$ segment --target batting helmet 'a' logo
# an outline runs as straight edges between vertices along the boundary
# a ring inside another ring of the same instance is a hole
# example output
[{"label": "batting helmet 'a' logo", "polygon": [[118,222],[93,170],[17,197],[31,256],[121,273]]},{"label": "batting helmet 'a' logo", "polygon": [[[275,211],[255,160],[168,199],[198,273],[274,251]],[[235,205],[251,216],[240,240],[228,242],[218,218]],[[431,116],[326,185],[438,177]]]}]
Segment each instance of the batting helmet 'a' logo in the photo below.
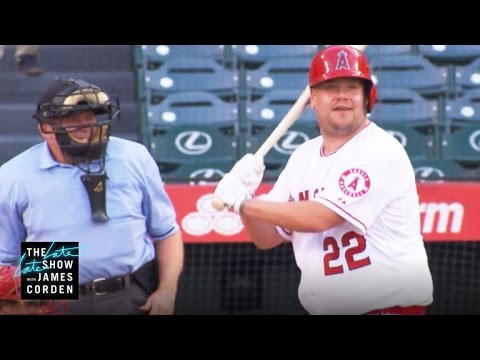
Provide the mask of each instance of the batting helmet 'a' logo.
[{"label": "batting helmet 'a' logo", "polygon": [[347,54],[344,50],[340,50],[337,55],[338,57],[336,66],[336,70],[345,69],[350,69],[350,66],[348,61]]},{"label": "batting helmet 'a' logo", "polygon": [[350,169],[341,174],[339,181],[339,186],[342,192],[348,196],[353,197],[359,197],[365,195],[368,191],[370,187],[370,179],[367,173],[360,169]]},{"label": "batting helmet 'a' logo", "polygon": [[305,142],[309,140],[309,136],[304,133],[296,131],[289,131],[279,139],[274,146],[275,150],[283,154],[288,155],[292,154],[296,148]]},{"label": "batting helmet 'a' logo", "polygon": [[204,132],[196,131],[189,131],[181,133],[177,136],[175,140],[175,144],[178,150],[183,153],[187,155],[198,155],[202,154],[206,152],[211,148],[212,144],[212,140],[209,134]]}]

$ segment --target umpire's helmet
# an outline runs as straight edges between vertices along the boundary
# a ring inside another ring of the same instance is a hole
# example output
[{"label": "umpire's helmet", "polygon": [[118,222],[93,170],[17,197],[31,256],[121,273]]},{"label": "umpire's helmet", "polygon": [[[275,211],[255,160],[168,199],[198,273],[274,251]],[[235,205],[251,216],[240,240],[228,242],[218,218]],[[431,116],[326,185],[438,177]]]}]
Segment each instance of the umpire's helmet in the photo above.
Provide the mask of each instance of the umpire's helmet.
[{"label": "umpire's helmet", "polygon": [[[37,119],[40,125],[47,124],[52,125],[58,143],[63,152],[74,160],[76,164],[86,162],[89,168],[90,161],[99,159],[103,160],[110,134],[110,130],[114,120],[119,117],[120,108],[119,99],[115,96],[108,95],[104,90],[83,80],[65,79],[56,79],[45,92],[38,102],[36,111],[33,117]],[[97,116],[94,123],[64,127],[61,119],[76,112],[91,111]],[[88,139],[81,139],[75,136],[75,132],[85,128],[91,128],[92,130]],[[42,131],[46,132],[43,127]]]},{"label": "umpire's helmet", "polygon": [[369,67],[367,58],[364,53],[350,46],[344,45],[335,45],[324,48],[316,54],[311,63],[309,75],[309,83],[310,87],[314,87],[322,82],[333,79],[343,77],[352,77],[364,79],[367,85],[367,95],[368,99],[367,108],[368,113],[372,111],[375,103],[377,92],[376,87],[371,78],[371,72]]}]

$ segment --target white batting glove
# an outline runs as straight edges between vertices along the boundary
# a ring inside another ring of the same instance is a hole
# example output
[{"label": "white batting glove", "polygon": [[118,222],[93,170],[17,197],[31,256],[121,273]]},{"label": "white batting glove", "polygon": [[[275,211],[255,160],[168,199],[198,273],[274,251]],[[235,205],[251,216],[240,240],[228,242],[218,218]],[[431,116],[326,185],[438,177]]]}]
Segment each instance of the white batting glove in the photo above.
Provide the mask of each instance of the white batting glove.
[{"label": "white batting glove", "polygon": [[242,204],[248,199],[253,197],[241,180],[237,175],[231,173],[227,173],[219,183],[218,183],[214,194],[222,200],[227,207],[234,210],[235,212],[240,213]]},{"label": "white batting glove", "polygon": [[262,156],[261,158],[250,153],[243,156],[234,166],[231,170],[230,173],[237,175],[250,193],[254,194],[262,180],[265,168]]}]

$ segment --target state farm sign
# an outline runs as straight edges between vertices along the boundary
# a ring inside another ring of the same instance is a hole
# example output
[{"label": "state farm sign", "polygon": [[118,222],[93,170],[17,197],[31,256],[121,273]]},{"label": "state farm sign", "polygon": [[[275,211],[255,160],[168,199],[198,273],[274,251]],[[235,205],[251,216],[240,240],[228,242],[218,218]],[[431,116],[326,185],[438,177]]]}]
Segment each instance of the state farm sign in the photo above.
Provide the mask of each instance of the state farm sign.
[{"label": "state farm sign", "polygon": [[460,233],[463,221],[464,209],[463,205],[459,202],[451,203],[435,203],[420,203],[420,214],[423,215],[422,230],[423,234],[437,233],[442,234],[449,232],[452,233]]},{"label": "state farm sign", "polygon": [[[480,241],[480,183],[445,182],[417,183],[420,202],[420,209],[421,231],[426,241]],[[166,188],[177,211],[177,220],[182,228],[184,242],[247,242],[249,239],[238,215],[227,211],[218,212],[211,207],[210,203],[212,195],[215,189],[214,185],[199,186],[179,185],[167,185]],[[262,184],[257,194],[267,193],[273,184]]]},{"label": "state farm sign", "polygon": [[426,182],[417,184],[420,201],[421,230],[425,240],[430,241],[480,241],[480,183],[460,182]]}]

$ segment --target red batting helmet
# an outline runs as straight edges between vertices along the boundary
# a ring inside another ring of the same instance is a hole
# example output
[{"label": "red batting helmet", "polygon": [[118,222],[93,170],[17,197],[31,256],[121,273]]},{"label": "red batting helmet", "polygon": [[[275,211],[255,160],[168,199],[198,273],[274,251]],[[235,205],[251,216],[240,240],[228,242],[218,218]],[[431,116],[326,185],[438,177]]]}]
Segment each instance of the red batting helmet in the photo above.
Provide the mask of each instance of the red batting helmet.
[{"label": "red batting helmet", "polygon": [[377,91],[376,87],[371,78],[371,72],[369,67],[367,58],[364,53],[352,47],[344,45],[335,45],[324,48],[316,54],[311,63],[309,75],[309,83],[310,87],[315,86],[322,82],[332,79],[343,77],[352,77],[364,79],[368,82],[369,88],[369,94],[367,108],[368,113],[372,111],[375,103]]}]

